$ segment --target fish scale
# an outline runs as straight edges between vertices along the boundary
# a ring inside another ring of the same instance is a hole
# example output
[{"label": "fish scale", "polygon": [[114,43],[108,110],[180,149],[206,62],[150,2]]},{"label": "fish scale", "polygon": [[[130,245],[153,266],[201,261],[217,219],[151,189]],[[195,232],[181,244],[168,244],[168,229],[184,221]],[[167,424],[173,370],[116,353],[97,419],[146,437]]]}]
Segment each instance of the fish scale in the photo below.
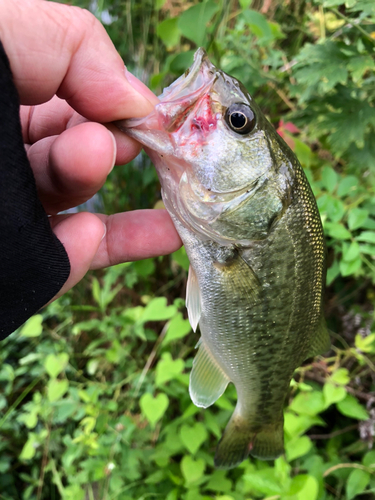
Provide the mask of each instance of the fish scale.
[{"label": "fish scale", "polygon": [[229,383],[233,383],[237,391],[237,405],[218,445],[214,464],[220,468],[233,468],[249,455],[262,459],[273,459],[283,453],[283,410],[294,371],[305,359],[329,349],[329,339],[323,315],[323,291],[325,283],[325,246],[322,227],[315,200],[302,168],[294,154],[269,123],[252,98],[238,81],[219,70],[210,62],[203,49],[198,49],[191,69],[164,91],[153,113],[142,119],[126,120],[118,126],[127,134],[141,142],[156,166],[161,184],[164,203],[185,246],[190,262],[187,290],[187,305],[189,318],[194,330],[199,325],[201,337],[190,377],[189,395],[197,406],[208,407],[220,397]]}]

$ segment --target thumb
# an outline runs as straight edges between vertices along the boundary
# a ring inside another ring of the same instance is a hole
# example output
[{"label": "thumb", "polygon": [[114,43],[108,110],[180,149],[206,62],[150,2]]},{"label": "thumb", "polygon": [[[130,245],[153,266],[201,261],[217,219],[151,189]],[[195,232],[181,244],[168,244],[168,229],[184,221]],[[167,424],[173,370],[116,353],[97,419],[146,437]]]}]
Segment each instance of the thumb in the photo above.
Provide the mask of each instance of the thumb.
[{"label": "thumb", "polygon": [[117,52],[101,23],[88,11],[75,7],[39,0],[0,1],[0,39],[8,56],[15,81],[22,104],[38,104],[48,101],[55,94],[64,99],[79,113],[90,120],[106,122],[133,116],[144,116],[152,110],[157,99],[150,91],[131,76],[132,86],[126,77],[123,61]]}]

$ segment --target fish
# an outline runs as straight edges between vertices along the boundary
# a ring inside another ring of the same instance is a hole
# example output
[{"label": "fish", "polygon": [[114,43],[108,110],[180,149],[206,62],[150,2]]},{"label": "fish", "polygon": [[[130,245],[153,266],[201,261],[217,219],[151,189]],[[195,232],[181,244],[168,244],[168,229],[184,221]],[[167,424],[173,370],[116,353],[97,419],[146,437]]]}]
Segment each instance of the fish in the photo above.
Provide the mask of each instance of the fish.
[{"label": "fish", "polygon": [[204,409],[210,406],[223,394],[230,381],[237,390],[237,404],[217,446],[214,462],[216,468],[229,469],[235,467],[250,455],[262,460],[276,459],[284,452],[283,412],[294,371],[307,359],[328,350],[330,342],[323,311],[323,296],[326,272],[326,250],[322,226],[315,198],[299,161],[240,82],[213,65],[201,47],[195,54],[193,65],[163,92],[153,111],[146,117],[121,121],[118,125],[123,132],[140,142],[156,167],[161,184],[163,201],[185,246],[190,263],[187,285],[186,302],[189,320],[194,331],[199,327],[201,335],[190,376],[189,391],[194,404]]}]

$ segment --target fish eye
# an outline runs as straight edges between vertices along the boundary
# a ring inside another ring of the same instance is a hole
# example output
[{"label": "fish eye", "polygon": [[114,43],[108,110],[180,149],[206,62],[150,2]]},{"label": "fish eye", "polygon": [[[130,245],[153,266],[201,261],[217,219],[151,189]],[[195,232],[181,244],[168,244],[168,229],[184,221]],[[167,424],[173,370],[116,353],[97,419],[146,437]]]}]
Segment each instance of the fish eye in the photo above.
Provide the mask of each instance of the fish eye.
[{"label": "fish eye", "polygon": [[235,132],[242,135],[250,133],[255,127],[256,123],[256,118],[254,113],[248,105],[240,103],[233,104],[226,110],[225,117],[226,122],[231,129]]}]

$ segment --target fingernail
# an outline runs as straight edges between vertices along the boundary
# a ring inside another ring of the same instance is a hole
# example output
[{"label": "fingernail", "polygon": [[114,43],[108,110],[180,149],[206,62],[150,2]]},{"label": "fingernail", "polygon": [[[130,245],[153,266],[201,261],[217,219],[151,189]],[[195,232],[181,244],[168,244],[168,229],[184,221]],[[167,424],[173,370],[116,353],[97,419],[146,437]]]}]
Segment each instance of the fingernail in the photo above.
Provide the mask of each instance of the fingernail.
[{"label": "fingernail", "polygon": [[105,223],[103,221],[104,231],[103,236],[102,236],[101,240],[102,242],[105,237],[107,232],[107,227]]},{"label": "fingernail", "polygon": [[111,167],[108,173],[110,173],[113,169],[115,165],[117,154],[117,146],[114,134],[110,131],[108,130],[109,133],[111,137],[113,143],[114,149],[113,159],[112,162]]},{"label": "fingernail", "polygon": [[151,90],[142,82],[129,71],[125,67],[125,76],[131,86],[145,98],[153,105],[158,104],[159,100]]}]

